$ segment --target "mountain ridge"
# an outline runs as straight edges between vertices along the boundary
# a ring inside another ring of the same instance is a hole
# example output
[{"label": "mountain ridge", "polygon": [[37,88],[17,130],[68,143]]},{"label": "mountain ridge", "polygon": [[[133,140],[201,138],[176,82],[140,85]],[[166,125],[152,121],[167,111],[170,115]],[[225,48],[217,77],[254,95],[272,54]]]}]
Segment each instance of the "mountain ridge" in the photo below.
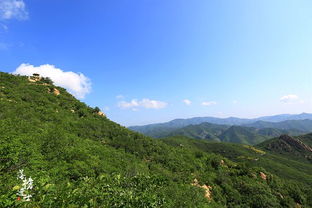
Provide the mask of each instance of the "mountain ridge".
[{"label": "mountain ridge", "polygon": [[182,118],[178,119],[174,119],[167,122],[156,123],[143,125],[132,125],[127,127],[131,129],[146,126],[161,125],[165,125],[173,127],[182,127],[188,125],[195,124],[199,124],[205,122],[224,125],[240,125],[244,124],[251,123],[258,121],[277,122],[289,120],[303,120],[307,119],[312,120],[312,114],[303,112],[304,113],[298,114],[280,114],[269,116],[264,116],[255,118],[247,119],[249,118],[229,117],[225,118],[211,117],[195,117],[182,119]]},{"label": "mountain ridge", "polygon": [[185,136],[191,138],[199,139],[203,139],[222,142],[222,141],[254,145],[264,141],[271,138],[277,137],[284,134],[295,136],[312,132],[312,120],[305,119],[307,120],[290,120],[279,122],[275,122],[257,121],[253,123],[242,125],[223,125],[210,123],[206,122],[198,124],[193,124],[180,128],[175,127],[157,126],[157,128],[150,126],[147,129],[143,128],[143,131],[137,131],[151,137],[158,138],[166,137],[171,136]]}]

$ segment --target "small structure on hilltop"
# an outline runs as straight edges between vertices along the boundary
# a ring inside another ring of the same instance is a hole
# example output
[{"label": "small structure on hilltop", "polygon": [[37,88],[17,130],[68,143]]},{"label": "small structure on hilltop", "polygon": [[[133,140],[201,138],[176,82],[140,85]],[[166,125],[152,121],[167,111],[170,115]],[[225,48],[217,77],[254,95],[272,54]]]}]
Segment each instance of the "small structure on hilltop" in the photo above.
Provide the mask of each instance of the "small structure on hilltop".
[{"label": "small structure on hilltop", "polygon": [[28,77],[28,80],[31,82],[36,82],[41,80],[43,78],[39,75],[41,74],[34,73],[33,75]]}]

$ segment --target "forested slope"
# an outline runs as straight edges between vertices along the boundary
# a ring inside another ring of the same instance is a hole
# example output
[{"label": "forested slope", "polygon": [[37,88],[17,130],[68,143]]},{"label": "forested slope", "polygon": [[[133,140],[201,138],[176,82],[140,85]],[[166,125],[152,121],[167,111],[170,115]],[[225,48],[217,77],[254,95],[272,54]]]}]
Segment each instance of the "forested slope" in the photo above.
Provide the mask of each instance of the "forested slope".
[{"label": "forested slope", "polygon": [[[160,140],[154,140],[129,130],[111,121],[104,116],[99,115],[99,109],[90,108],[85,104],[77,100],[63,89],[52,85],[50,79],[45,79],[35,82],[31,82],[25,77],[15,76],[0,72],[0,207],[283,207],[287,206],[292,207],[296,205],[312,206],[310,186],[306,186],[295,181],[287,181],[271,173],[260,166],[248,166],[243,162],[231,160],[222,155],[204,150],[187,147],[182,144],[174,145],[168,144]],[[21,179],[33,179],[26,181],[33,186],[25,186]]]}]

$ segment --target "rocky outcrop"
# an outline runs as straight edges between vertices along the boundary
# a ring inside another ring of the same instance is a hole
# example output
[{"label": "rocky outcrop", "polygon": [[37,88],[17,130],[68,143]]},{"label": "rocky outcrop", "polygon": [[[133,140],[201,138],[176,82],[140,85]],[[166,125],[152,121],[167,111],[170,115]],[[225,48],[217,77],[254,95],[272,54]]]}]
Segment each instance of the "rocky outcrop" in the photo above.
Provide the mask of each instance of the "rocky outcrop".
[{"label": "rocky outcrop", "polygon": [[301,141],[297,139],[295,139],[287,135],[281,135],[279,138],[280,141],[282,141],[286,148],[289,149],[294,148],[299,151],[303,151],[312,152],[312,148],[305,144]]},{"label": "rocky outcrop", "polygon": [[60,91],[58,89],[54,88],[53,89],[53,94],[57,96],[60,95]]},{"label": "rocky outcrop", "polygon": [[212,199],[212,192],[211,194],[212,187],[207,185],[200,185],[197,179],[194,179],[193,183],[190,185],[195,186],[201,188],[205,190],[205,198],[207,198],[210,202]]},{"label": "rocky outcrop", "polygon": [[102,112],[101,111],[97,112],[98,115],[103,117],[107,116]]},{"label": "rocky outcrop", "polygon": [[47,92],[52,93],[56,96],[60,95],[61,94],[59,90],[56,88],[51,88],[47,90],[49,91]]},{"label": "rocky outcrop", "polygon": [[268,179],[267,178],[267,175],[265,173],[261,172],[260,173],[260,177],[264,180]]}]

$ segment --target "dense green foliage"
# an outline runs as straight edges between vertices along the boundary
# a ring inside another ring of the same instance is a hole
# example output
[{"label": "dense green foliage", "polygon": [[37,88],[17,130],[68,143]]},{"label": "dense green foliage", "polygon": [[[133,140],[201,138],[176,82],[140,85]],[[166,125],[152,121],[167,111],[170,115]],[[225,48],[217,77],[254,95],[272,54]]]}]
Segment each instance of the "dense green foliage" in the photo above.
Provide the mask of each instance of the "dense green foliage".
[{"label": "dense green foliage", "polygon": [[[271,151],[262,145],[268,144],[277,140],[275,139],[269,140],[255,147],[247,145],[243,145],[231,143],[224,143],[210,142],[203,140],[198,140],[186,138],[178,137],[170,137],[172,138],[161,139],[166,143],[173,146],[177,146],[182,145],[185,147],[199,151],[208,152],[218,154],[223,156],[231,160],[239,163],[243,163],[249,167],[261,167],[274,174],[289,181],[290,180],[302,183],[303,184],[312,185],[312,166],[307,160],[307,158],[303,157],[298,158],[295,154],[290,154],[286,152],[281,155],[281,152]],[[300,136],[300,138],[311,138],[309,134],[305,136]]]},{"label": "dense green foliage", "polygon": [[[63,89],[52,85],[50,81],[29,82],[26,77],[15,76],[0,72],[0,207],[184,207],[294,207],[297,203],[307,207],[312,205],[310,186],[305,186],[299,181],[286,181],[260,166],[248,166],[245,162],[233,161],[221,155],[207,149],[185,144],[179,141],[173,142],[162,140],[154,140],[129,130],[96,113],[100,110],[91,108],[77,100]],[[24,170],[25,176],[33,178],[33,187],[27,193],[32,195],[31,200],[26,201],[19,197],[19,192],[24,184],[17,177],[20,170]],[[211,186],[209,190],[210,198],[204,198],[208,191],[192,184],[195,179],[202,185]],[[260,172],[267,174],[267,179],[260,178]],[[59,90],[60,94],[55,94],[55,89]]]},{"label": "dense green foliage", "polygon": [[[237,143],[246,144],[257,144],[262,142],[268,139],[271,135],[266,136],[259,133],[258,129],[248,127],[236,126],[232,126],[221,134],[220,137],[222,141],[227,142]],[[271,133],[267,131],[266,133]],[[262,131],[266,131],[264,130],[262,129]]]}]

